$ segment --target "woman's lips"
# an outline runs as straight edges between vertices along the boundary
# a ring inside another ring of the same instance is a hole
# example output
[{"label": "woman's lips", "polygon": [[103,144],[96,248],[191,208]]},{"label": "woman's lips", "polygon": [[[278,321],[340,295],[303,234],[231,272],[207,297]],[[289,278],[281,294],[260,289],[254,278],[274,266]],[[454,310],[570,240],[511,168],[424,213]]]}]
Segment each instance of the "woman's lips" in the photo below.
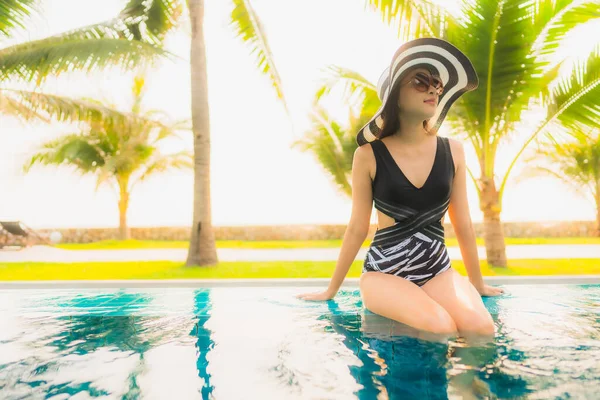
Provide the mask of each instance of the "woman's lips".
[{"label": "woman's lips", "polygon": [[437,105],[436,104],[435,100],[427,100],[423,102],[429,104],[433,105]]}]

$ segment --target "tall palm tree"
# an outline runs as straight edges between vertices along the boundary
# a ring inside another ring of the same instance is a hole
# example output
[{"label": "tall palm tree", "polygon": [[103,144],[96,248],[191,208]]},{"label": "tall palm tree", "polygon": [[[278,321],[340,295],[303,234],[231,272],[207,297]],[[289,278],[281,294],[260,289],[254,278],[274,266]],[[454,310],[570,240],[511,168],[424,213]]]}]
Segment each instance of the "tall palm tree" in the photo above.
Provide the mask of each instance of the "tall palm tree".
[{"label": "tall palm tree", "polygon": [[[214,265],[218,263],[214,234],[212,226],[210,186],[210,134],[205,41],[203,31],[204,9],[204,0],[187,0],[192,30],[192,36],[190,53],[192,98],[192,121],[194,137],[194,185],[193,220],[190,238],[190,243],[186,265],[199,265],[203,266]],[[261,72],[267,75],[286,110],[289,113],[283,93],[282,83],[274,63],[274,59],[266,38],[265,32],[258,16],[253,9],[249,0],[232,0],[231,25],[234,29],[236,35],[243,41],[249,44],[252,53],[256,55],[257,66]]]},{"label": "tall palm tree", "polygon": [[5,0],[0,3],[0,113],[26,119],[39,119],[49,122],[55,119],[66,121],[97,121],[102,119],[111,121],[118,125],[138,123],[135,116],[108,108],[98,103],[44,92],[41,87],[47,78],[74,71],[92,72],[102,68],[115,66],[129,70],[133,67],[170,54],[159,46],[166,33],[176,25],[181,8],[176,0],[130,0],[118,16],[111,20],[40,39],[7,46],[2,45],[17,28],[27,28],[31,21],[30,17],[36,12],[41,0]]},{"label": "tall palm tree", "polygon": [[515,0],[501,2],[480,0],[471,5],[467,3],[462,10],[467,22],[447,30],[446,36],[448,40],[459,45],[471,59],[481,79],[480,89],[464,97],[450,118],[456,132],[464,132],[465,139],[471,143],[477,155],[480,169],[478,178],[469,170],[470,176],[475,182],[484,219],[484,237],[488,264],[503,267],[507,265],[503,228],[501,222],[502,200],[510,173],[520,156],[531,141],[567,108],[577,107],[579,102],[588,102],[598,94],[600,80],[595,80],[596,89],[589,92],[576,92],[568,99],[563,99],[559,108],[549,108],[550,112],[525,139],[521,147],[514,156],[503,176],[496,171],[496,158],[499,145],[515,134],[515,127],[520,121],[522,113],[535,103],[546,105],[553,101],[548,86],[557,79],[558,66],[550,64],[548,56],[552,54],[558,44],[572,28],[599,15],[594,11],[593,2],[553,1],[535,1],[525,4]]},{"label": "tall palm tree", "polygon": [[92,123],[82,132],[67,135],[43,144],[40,151],[33,156],[25,166],[25,171],[29,171],[32,166],[37,164],[58,166],[63,165],[72,166],[82,174],[94,174],[97,179],[96,189],[103,184],[109,184],[118,194],[119,222],[120,239],[125,240],[130,237],[127,221],[127,214],[131,192],[137,184],[152,175],[174,168],[193,168],[193,155],[187,151],[171,154],[161,154],[159,147],[162,140],[176,136],[178,131],[186,129],[187,121],[179,121],[169,125],[153,123],[153,118],[159,117],[163,121],[167,118],[156,111],[143,112],[141,107],[144,85],[144,77],[136,77],[133,86],[133,97],[132,114],[142,116],[136,125],[116,125],[112,122]]},{"label": "tall palm tree", "polygon": [[210,185],[210,135],[206,56],[206,51],[203,30],[204,0],[188,0],[188,4],[192,33],[190,55],[191,68],[192,122],[192,127],[194,138],[194,183],[193,220],[188,253],[186,265],[213,265],[218,263],[214,233],[212,227]]},{"label": "tall palm tree", "polygon": [[[495,266],[506,266],[506,255],[503,232],[500,217],[502,200],[507,180],[516,162],[532,140],[563,113],[582,104],[589,104],[596,98],[600,98],[600,78],[591,76],[584,89],[572,92],[566,97],[547,89],[557,78],[558,65],[551,63],[549,57],[564,38],[576,26],[598,17],[596,1],[545,0],[524,3],[519,0],[488,0],[462,1],[461,15],[453,15],[442,8],[436,8],[426,0],[367,0],[368,5],[382,14],[384,22],[400,24],[399,35],[404,40],[412,37],[433,36],[449,40],[467,54],[473,63],[480,79],[479,89],[464,96],[455,104],[448,117],[456,132],[461,132],[476,152],[480,169],[478,179],[469,169],[469,174],[475,183],[480,201],[479,205],[484,215],[484,236],[488,263]],[[498,146],[514,133],[516,124],[520,121],[521,113],[541,98],[549,111],[546,117],[530,134],[514,157],[503,177],[499,179],[495,166]],[[338,76],[340,80],[356,82],[352,73],[343,73]],[[598,114],[591,113],[586,118],[599,122]],[[360,85],[355,90],[363,90]]]}]

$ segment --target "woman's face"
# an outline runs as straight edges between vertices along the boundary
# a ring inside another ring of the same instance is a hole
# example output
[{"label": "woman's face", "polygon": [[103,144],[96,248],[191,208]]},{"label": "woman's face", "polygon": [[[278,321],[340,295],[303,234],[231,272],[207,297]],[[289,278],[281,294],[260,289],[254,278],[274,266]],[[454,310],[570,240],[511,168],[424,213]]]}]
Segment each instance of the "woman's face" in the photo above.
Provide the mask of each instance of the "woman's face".
[{"label": "woman's face", "polygon": [[[434,76],[425,68],[418,68],[411,71],[404,77],[400,83],[401,86],[399,92],[398,101],[399,113],[423,120],[427,120],[434,116],[436,111],[439,96],[438,91],[434,85],[441,85],[441,78]],[[432,78],[436,78],[431,80],[432,84],[425,90],[427,83]],[[424,91],[418,90],[419,85]]]}]

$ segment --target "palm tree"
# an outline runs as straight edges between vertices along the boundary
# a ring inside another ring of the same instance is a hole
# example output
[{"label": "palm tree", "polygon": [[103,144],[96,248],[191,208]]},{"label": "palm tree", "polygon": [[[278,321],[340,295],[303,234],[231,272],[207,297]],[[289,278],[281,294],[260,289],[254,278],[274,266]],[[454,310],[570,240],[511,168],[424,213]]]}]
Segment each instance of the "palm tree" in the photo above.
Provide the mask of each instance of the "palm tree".
[{"label": "palm tree", "polygon": [[528,144],[568,107],[577,107],[582,103],[589,103],[598,93],[600,80],[595,80],[596,89],[589,92],[578,92],[568,99],[563,99],[559,108],[553,108],[528,136],[513,158],[503,176],[497,174],[495,166],[497,151],[500,144],[515,133],[515,127],[520,121],[522,112],[530,108],[531,104],[547,105],[554,100],[547,88],[557,78],[558,66],[550,64],[548,57],[560,41],[574,26],[596,16],[592,2],[578,4],[571,1],[533,1],[526,8],[521,1],[494,2],[486,0],[480,0],[474,4],[463,7],[467,23],[448,30],[447,37],[451,42],[459,44],[472,61],[481,79],[480,89],[463,98],[451,118],[455,132],[465,132],[465,139],[471,143],[477,155],[480,169],[478,179],[469,171],[476,185],[484,220],[484,237],[488,264],[503,267],[507,265],[504,237],[500,216],[505,188],[512,169]]},{"label": "palm tree", "polygon": [[[480,79],[479,89],[462,97],[454,106],[448,118],[455,131],[463,133],[465,140],[474,147],[480,167],[478,179],[469,169],[469,174],[476,186],[484,219],[484,235],[488,264],[496,266],[506,266],[506,255],[503,232],[500,217],[502,200],[507,180],[516,162],[530,142],[550,124],[568,110],[591,104],[595,98],[600,98],[600,76],[587,82],[583,90],[570,92],[570,96],[560,97],[560,92],[550,92],[547,87],[557,79],[558,65],[551,63],[549,57],[564,38],[574,27],[598,17],[597,4],[593,1],[535,1],[524,3],[519,0],[496,1],[492,0],[463,1],[461,14],[456,17],[442,8],[436,8],[426,0],[368,0],[368,4],[382,14],[384,20],[389,23],[400,23],[399,35],[404,40],[411,37],[434,36],[449,40],[467,54],[473,63]],[[552,104],[546,117],[525,140],[502,177],[498,179],[495,167],[498,146],[513,134],[522,112],[537,102],[542,106]],[[338,73],[338,80],[356,82],[354,73]],[[586,118],[600,122],[597,114],[590,113]],[[363,84],[355,86],[354,90],[363,90]]]},{"label": "palm tree", "polygon": [[91,123],[82,132],[67,135],[43,144],[40,151],[31,157],[30,161],[24,166],[26,173],[35,164],[60,166],[65,165],[72,166],[82,174],[94,174],[97,179],[96,190],[103,184],[109,184],[118,193],[119,223],[120,238],[124,240],[129,238],[129,231],[127,223],[127,214],[131,192],[137,184],[152,175],[174,168],[193,168],[193,154],[184,151],[172,154],[161,154],[159,147],[161,141],[177,136],[177,132],[186,128],[186,121],[179,121],[169,125],[154,123],[154,118],[159,117],[163,122],[167,118],[156,111],[142,112],[141,107],[144,85],[144,78],[138,77],[134,80],[133,91],[133,104],[131,114],[140,116],[139,121],[136,125],[127,124],[120,126],[108,121]]},{"label": "palm tree", "polygon": [[3,2],[0,6],[0,113],[25,119],[38,119],[49,122],[55,119],[66,121],[92,121],[107,120],[119,125],[127,123],[134,125],[139,122],[134,116],[111,109],[95,102],[46,93],[40,88],[48,77],[75,71],[91,72],[100,69],[114,66],[128,69],[157,58],[170,55],[159,46],[165,34],[175,26],[181,9],[177,1],[165,0],[130,0],[118,16],[111,20],[40,39],[8,46],[1,46],[16,28],[26,28],[30,16],[36,12],[39,0],[12,0]]},{"label": "palm tree", "polygon": [[[203,31],[204,7],[204,0],[187,0],[192,30],[191,51],[190,49],[192,100],[192,126],[194,137],[194,185],[193,220],[190,238],[190,243],[186,265],[198,265],[203,266],[214,265],[218,263],[214,233],[212,228],[211,211],[210,180],[210,135],[205,42]],[[267,75],[276,91],[278,98],[282,101],[287,113],[288,109],[283,94],[282,84],[274,63],[274,59],[258,16],[254,11],[249,0],[232,0],[233,8],[231,15],[231,25],[234,29],[237,36],[250,45],[251,52],[256,55],[257,66],[261,72]]]},{"label": "palm tree", "polygon": [[194,138],[194,183],[193,220],[188,253],[186,265],[213,265],[218,263],[214,233],[212,228],[211,213],[210,178],[210,134],[207,78],[206,55],[205,43],[203,31],[204,5],[204,0],[188,0],[188,4],[192,33],[190,55],[191,64],[192,126]]},{"label": "palm tree", "polygon": [[[12,0],[0,6],[0,106],[0,113],[31,119],[81,121],[111,123],[116,126],[144,124],[148,121],[139,121],[138,116],[119,112],[95,102],[44,93],[38,89],[47,77],[77,70],[90,71],[109,66],[119,66],[128,69],[142,61],[168,55],[159,45],[167,32],[174,28],[185,4],[180,0],[130,0],[120,14],[114,19],[43,39],[3,48],[1,38],[8,37],[12,30],[18,27],[24,27],[28,17],[35,11],[37,0]],[[210,265],[217,263],[216,252],[210,218],[209,142],[208,107],[206,88],[206,70],[204,38],[202,34],[203,6],[204,2],[200,0],[187,0],[193,32],[191,65],[192,71],[192,114],[195,148],[197,156],[195,163],[194,218],[187,265]],[[248,0],[232,0],[231,24],[237,36],[250,45],[251,53],[255,54],[258,68],[267,75],[287,111],[281,83],[260,20]],[[6,82],[16,81],[35,85],[35,90],[7,87]]]}]

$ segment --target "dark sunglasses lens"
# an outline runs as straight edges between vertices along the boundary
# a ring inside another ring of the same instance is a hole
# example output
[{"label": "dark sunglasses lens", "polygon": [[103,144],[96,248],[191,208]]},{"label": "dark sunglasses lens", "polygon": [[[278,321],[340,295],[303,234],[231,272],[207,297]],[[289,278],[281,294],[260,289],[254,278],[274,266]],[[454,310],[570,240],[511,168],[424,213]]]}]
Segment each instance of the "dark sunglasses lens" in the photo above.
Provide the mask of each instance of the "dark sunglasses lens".
[{"label": "dark sunglasses lens", "polygon": [[443,82],[439,78],[435,77],[431,77],[428,75],[421,73],[417,73],[414,78],[414,87],[419,91],[424,92],[428,90],[431,85],[437,90],[438,95],[442,93],[444,89]]},{"label": "dark sunglasses lens", "polygon": [[429,81],[426,77],[418,75],[416,75],[415,78],[415,88],[420,91],[423,92],[427,91],[429,87]]}]

